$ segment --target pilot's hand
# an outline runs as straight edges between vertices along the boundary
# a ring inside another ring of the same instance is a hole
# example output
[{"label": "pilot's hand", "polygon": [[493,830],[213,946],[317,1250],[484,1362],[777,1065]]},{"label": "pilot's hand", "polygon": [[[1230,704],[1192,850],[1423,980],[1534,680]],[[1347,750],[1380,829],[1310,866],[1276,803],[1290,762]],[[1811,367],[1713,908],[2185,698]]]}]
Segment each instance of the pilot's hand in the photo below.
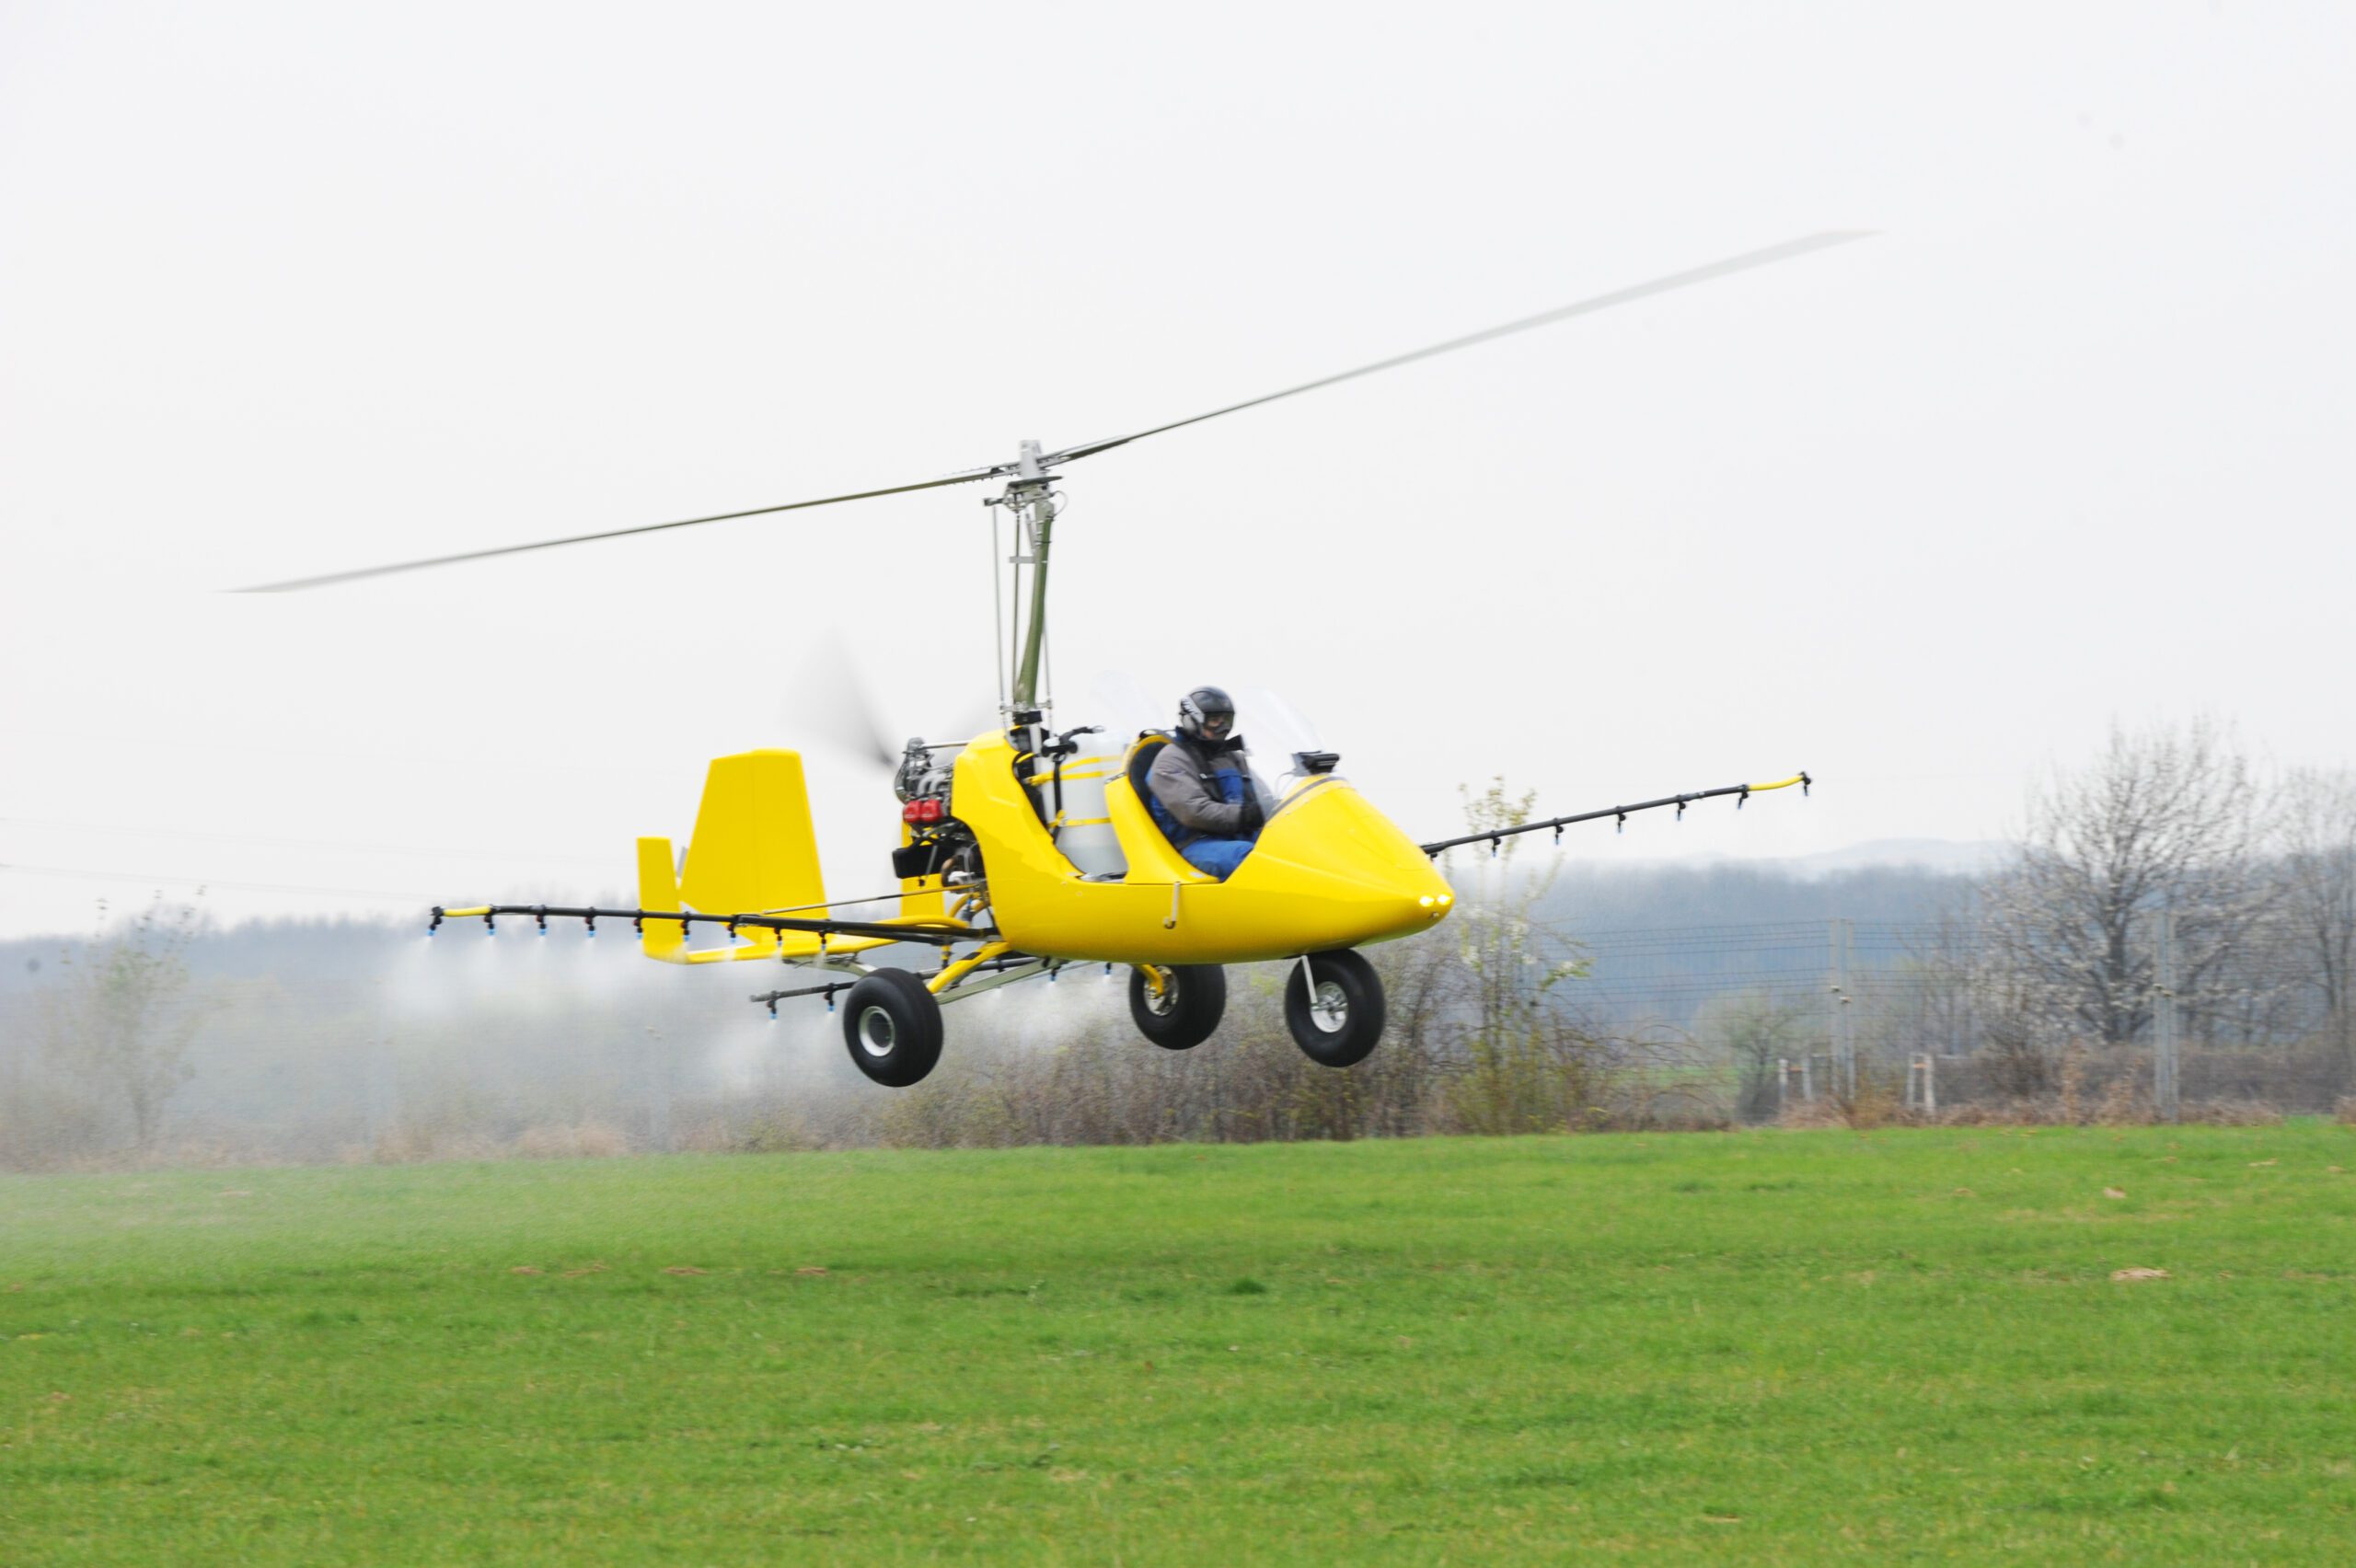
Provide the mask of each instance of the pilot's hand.
[{"label": "pilot's hand", "polygon": [[1239,836],[1249,837],[1257,836],[1265,825],[1265,818],[1264,809],[1255,792],[1247,792],[1242,803],[1242,814],[1238,826]]}]

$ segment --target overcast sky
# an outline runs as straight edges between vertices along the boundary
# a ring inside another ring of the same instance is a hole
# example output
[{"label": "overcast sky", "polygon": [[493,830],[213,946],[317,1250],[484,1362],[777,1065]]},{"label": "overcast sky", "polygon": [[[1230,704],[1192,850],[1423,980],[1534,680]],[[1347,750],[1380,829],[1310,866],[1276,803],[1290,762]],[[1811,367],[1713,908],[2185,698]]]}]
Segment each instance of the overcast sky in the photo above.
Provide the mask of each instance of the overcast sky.
[{"label": "overcast sky", "polygon": [[[214,913],[399,912],[438,900],[628,895],[634,835],[687,835],[708,756],[798,740],[797,706],[855,648],[894,732],[950,733],[991,702],[987,514],[964,488],[284,595],[225,595],[237,584],[904,481],[1157,422],[1800,234],[1858,226],[1879,237],[1175,433],[1073,467],[1053,584],[1060,719],[1081,723],[1092,672],[1115,669],[1169,698],[1197,681],[1272,686],[1316,720],[1350,774],[1417,837],[1454,829],[1457,785],[1501,773],[1556,812],[1811,769],[1820,791],[1578,837],[1580,856],[1793,855],[1886,837],[2002,837],[2038,769],[2089,754],[2106,725],[2218,715],[2279,763],[2351,765],[2348,432],[2356,423],[2350,11],[2328,5],[1477,6],[70,6],[29,0],[0,12],[0,934],[87,928],[92,904],[209,885]],[[885,887],[896,802],[872,771],[813,755],[832,890]]]}]

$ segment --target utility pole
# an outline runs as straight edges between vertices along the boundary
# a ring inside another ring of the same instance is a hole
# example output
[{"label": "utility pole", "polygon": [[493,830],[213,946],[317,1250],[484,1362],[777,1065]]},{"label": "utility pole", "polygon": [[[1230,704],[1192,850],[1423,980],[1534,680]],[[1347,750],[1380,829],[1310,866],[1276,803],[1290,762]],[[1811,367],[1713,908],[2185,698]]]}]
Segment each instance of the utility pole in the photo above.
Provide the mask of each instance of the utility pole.
[{"label": "utility pole", "polygon": [[2165,909],[2159,916],[2155,962],[2154,1071],[2154,1087],[2155,1112],[2161,1120],[2174,1124],[2180,1119],[2179,1063],[2180,1059],[2179,1018],[2177,1002],[2177,949],[2174,911]]},{"label": "utility pole", "polygon": [[1831,1065],[1833,1093],[1844,1094],[1854,1101],[1857,1091],[1856,1072],[1852,1029],[1849,1016],[1848,965],[1853,925],[1848,919],[1835,918],[1830,924],[1831,968]]}]

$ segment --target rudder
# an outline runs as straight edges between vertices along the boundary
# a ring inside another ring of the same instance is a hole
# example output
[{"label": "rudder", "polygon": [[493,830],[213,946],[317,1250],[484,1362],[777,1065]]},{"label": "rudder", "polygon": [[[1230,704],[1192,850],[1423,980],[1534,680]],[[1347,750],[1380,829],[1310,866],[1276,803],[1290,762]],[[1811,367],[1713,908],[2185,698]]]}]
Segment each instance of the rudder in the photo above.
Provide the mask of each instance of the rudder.
[{"label": "rudder", "polygon": [[716,758],[710,763],[697,821],[677,885],[679,895],[691,908],[707,913],[748,913],[792,908],[821,915],[826,896],[800,755],[780,749],[763,749]]}]

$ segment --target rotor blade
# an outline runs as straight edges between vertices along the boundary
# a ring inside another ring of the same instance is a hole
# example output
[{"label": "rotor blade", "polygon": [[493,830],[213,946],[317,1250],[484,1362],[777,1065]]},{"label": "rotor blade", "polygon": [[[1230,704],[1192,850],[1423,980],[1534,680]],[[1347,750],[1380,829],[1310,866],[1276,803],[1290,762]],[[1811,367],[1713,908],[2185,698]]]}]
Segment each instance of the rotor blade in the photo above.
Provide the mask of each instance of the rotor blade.
[{"label": "rotor blade", "polygon": [[303,590],[422,569],[595,541],[908,492],[988,478],[1011,471],[1011,466],[1001,465],[964,471],[920,482],[741,511],[447,555],[232,590],[240,593],[273,593]]},{"label": "rotor blade", "polygon": [[1055,453],[1043,459],[1048,465],[1089,455],[1144,438],[1579,316],[1870,236],[1872,231],[1824,231],[1625,288],[1266,395],[1114,438],[1092,442]]}]

